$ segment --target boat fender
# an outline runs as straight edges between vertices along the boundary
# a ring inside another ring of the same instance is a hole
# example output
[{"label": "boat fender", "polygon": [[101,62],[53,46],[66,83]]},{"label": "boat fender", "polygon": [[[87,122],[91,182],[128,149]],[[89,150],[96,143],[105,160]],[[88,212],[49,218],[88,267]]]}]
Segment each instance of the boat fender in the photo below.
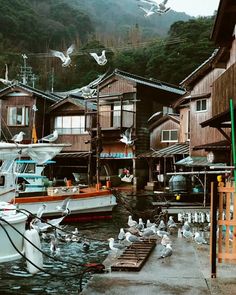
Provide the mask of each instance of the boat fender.
[{"label": "boat fender", "polygon": [[29,273],[34,274],[40,271],[38,268],[37,268],[32,264],[28,261],[31,261],[40,268],[44,267],[43,266],[43,256],[41,252],[33,246],[34,245],[38,248],[41,249],[41,244],[39,235],[36,229],[25,230],[25,236],[28,240],[32,242],[33,244],[33,245],[29,242],[25,239],[24,238],[24,243],[25,255],[28,260],[26,261],[27,267]]}]

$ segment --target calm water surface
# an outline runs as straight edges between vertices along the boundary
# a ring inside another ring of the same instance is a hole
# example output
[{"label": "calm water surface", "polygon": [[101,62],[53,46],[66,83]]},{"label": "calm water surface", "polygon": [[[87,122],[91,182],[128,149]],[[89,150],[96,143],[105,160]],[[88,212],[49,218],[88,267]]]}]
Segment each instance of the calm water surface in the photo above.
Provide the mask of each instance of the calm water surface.
[{"label": "calm water surface", "polygon": [[[59,242],[60,251],[59,256],[64,262],[54,260],[44,256],[44,270],[48,273],[40,272],[35,275],[32,275],[27,272],[25,260],[21,259],[13,262],[0,264],[0,295],[9,294],[25,294],[29,295],[34,294],[71,294],[69,295],[78,294],[79,286],[79,274],[82,269],[80,266],[75,266],[65,261],[71,261],[76,264],[93,263],[93,262],[102,263],[109,253],[108,241],[106,240],[110,237],[118,238],[117,237],[120,227],[126,227],[127,219],[127,214],[116,208],[113,213],[113,219],[105,221],[96,221],[89,223],[83,223],[68,225],[66,229],[68,231],[73,231],[77,227],[82,236],[88,238],[90,241],[90,247],[88,251],[83,251],[83,243],[73,242]],[[42,250],[50,255],[50,242],[42,241]],[[87,278],[85,276],[83,283],[86,283]]]}]

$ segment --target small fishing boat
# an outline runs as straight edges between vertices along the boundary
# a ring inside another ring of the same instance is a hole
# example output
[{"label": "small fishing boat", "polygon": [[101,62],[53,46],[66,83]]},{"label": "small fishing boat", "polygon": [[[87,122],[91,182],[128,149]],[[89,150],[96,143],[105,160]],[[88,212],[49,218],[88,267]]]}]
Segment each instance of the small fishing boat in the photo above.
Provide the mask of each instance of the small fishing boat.
[{"label": "small fishing boat", "polygon": [[[0,152],[3,162],[0,171],[0,200],[15,204],[19,210],[25,210],[37,215],[38,209],[45,204],[44,218],[53,218],[61,216],[67,208],[69,213],[64,220],[65,222],[86,221],[97,219],[106,219],[112,217],[112,210],[116,203],[116,199],[109,189],[81,186],[80,184],[74,185],[68,182],[61,186],[56,186],[43,175],[44,168],[52,162],[51,159],[63,149],[64,144],[45,144],[43,143],[26,145],[5,143],[2,146],[0,142]],[[24,160],[23,155],[31,158]]]},{"label": "small fishing boat", "polygon": [[0,202],[0,238],[1,244],[0,259],[0,263],[14,260],[22,258],[20,253],[24,254],[23,253],[24,249],[24,236],[27,218],[28,218],[28,215],[23,213],[19,213],[14,205],[4,202]]}]

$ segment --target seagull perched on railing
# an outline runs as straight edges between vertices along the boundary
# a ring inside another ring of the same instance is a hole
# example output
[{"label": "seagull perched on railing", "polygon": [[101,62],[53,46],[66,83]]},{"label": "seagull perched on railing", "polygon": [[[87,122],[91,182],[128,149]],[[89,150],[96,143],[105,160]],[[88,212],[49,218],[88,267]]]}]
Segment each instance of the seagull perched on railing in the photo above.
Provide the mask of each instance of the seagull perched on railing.
[{"label": "seagull perched on railing", "polygon": [[39,142],[43,142],[44,141],[49,142],[53,142],[57,140],[58,136],[58,131],[56,130],[54,130],[53,133],[46,136],[40,139]]},{"label": "seagull perched on railing", "polygon": [[25,133],[21,131],[22,132],[18,132],[20,133],[14,135],[12,138],[12,139],[15,143],[19,143],[22,142],[23,138],[23,137],[25,134]]},{"label": "seagull perched on railing", "polygon": [[50,51],[52,55],[52,56],[60,58],[62,62],[62,66],[64,67],[68,67],[71,63],[71,59],[70,56],[73,52],[75,48],[75,46],[73,43],[67,50],[65,55],[64,53],[60,51],[52,50]]},{"label": "seagull perched on railing", "polygon": [[97,53],[90,53],[91,56],[95,59],[98,64],[102,66],[106,64],[107,63],[107,59],[105,55],[105,50],[102,50],[102,53],[99,57]]}]

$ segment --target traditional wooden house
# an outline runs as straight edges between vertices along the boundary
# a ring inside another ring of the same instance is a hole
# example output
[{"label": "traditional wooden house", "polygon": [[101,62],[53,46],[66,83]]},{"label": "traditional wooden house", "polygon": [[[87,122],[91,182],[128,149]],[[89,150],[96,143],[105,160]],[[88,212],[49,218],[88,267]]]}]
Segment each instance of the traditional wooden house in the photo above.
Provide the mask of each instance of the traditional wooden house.
[{"label": "traditional wooden house", "polygon": [[[91,178],[95,171],[92,158],[91,157],[94,152],[92,149],[91,140],[91,134],[86,130],[85,113],[85,107],[87,108],[87,112],[96,112],[96,105],[91,103],[86,103],[84,98],[76,95],[71,95],[66,98],[59,101],[52,105],[48,109],[48,113],[50,117],[50,126],[51,130],[57,130],[59,135],[57,142],[60,143],[70,143],[71,146],[64,148],[62,152],[56,156],[56,163],[53,167],[54,175],[56,175],[60,178],[66,177],[77,181],[89,183],[92,181]],[[90,116],[87,116],[87,120],[89,120]]]},{"label": "traditional wooden house", "polygon": [[[223,135],[226,143],[222,150],[222,154],[226,154],[228,163],[233,161],[230,155],[230,146],[233,144],[231,140],[231,126],[232,128],[229,106],[229,101],[231,98],[235,108],[236,102],[236,41],[235,37],[236,33],[236,5],[235,1],[229,0],[221,0],[219,6],[212,33],[211,38],[219,48],[221,55],[219,61],[224,68],[224,72],[212,83],[212,116],[207,120],[201,123],[202,131],[208,128],[213,132],[217,132]],[[212,151],[212,157],[217,158],[215,151],[208,143],[208,149]]]},{"label": "traditional wooden house", "polygon": [[[168,106],[177,98],[185,93],[184,89],[167,83],[152,79],[145,78],[115,69],[112,74],[108,76],[99,83],[98,96],[94,99],[98,104],[98,122],[97,126],[91,126],[91,130],[97,134],[101,140],[101,144],[102,150],[100,154],[101,167],[106,171],[107,176],[118,175],[121,173],[123,168],[127,168],[130,174],[134,176],[133,181],[134,187],[138,188],[144,186],[148,177],[147,173],[148,169],[145,160],[136,157],[139,154],[150,150],[150,139],[148,125],[148,120],[153,113],[163,110],[163,106]],[[122,135],[130,133],[129,143],[126,144],[121,141]],[[100,134],[96,133],[99,126]]]},{"label": "traditional wooden house", "polygon": [[60,99],[60,98],[55,95],[41,91],[26,85],[19,83],[18,84],[14,84],[1,90],[0,91],[0,110],[1,122],[0,124],[1,140],[6,141],[11,141],[13,135],[23,131],[25,134],[23,139],[23,143],[29,143],[34,142],[43,137],[49,134],[50,130],[49,125],[49,119],[47,115],[47,110],[49,106],[53,104]]},{"label": "traditional wooden house", "polygon": [[179,111],[180,117],[180,131],[179,142],[189,142],[190,148],[190,154],[192,157],[207,156],[207,154],[202,147],[205,143],[210,142],[223,141],[223,135],[215,131],[213,131],[209,128],[201,129],[200,123],[210,118],[211,119],[213,106],[212,101],[212,84],[225,70],[221,68],[218,68],[219,64],[219,57],[220,53],[219,50],[215,50],[211,56],[193,72],[180,83],[181,86],[186,88],[187,92],[184,96],[177,100],[172,106]]}]

